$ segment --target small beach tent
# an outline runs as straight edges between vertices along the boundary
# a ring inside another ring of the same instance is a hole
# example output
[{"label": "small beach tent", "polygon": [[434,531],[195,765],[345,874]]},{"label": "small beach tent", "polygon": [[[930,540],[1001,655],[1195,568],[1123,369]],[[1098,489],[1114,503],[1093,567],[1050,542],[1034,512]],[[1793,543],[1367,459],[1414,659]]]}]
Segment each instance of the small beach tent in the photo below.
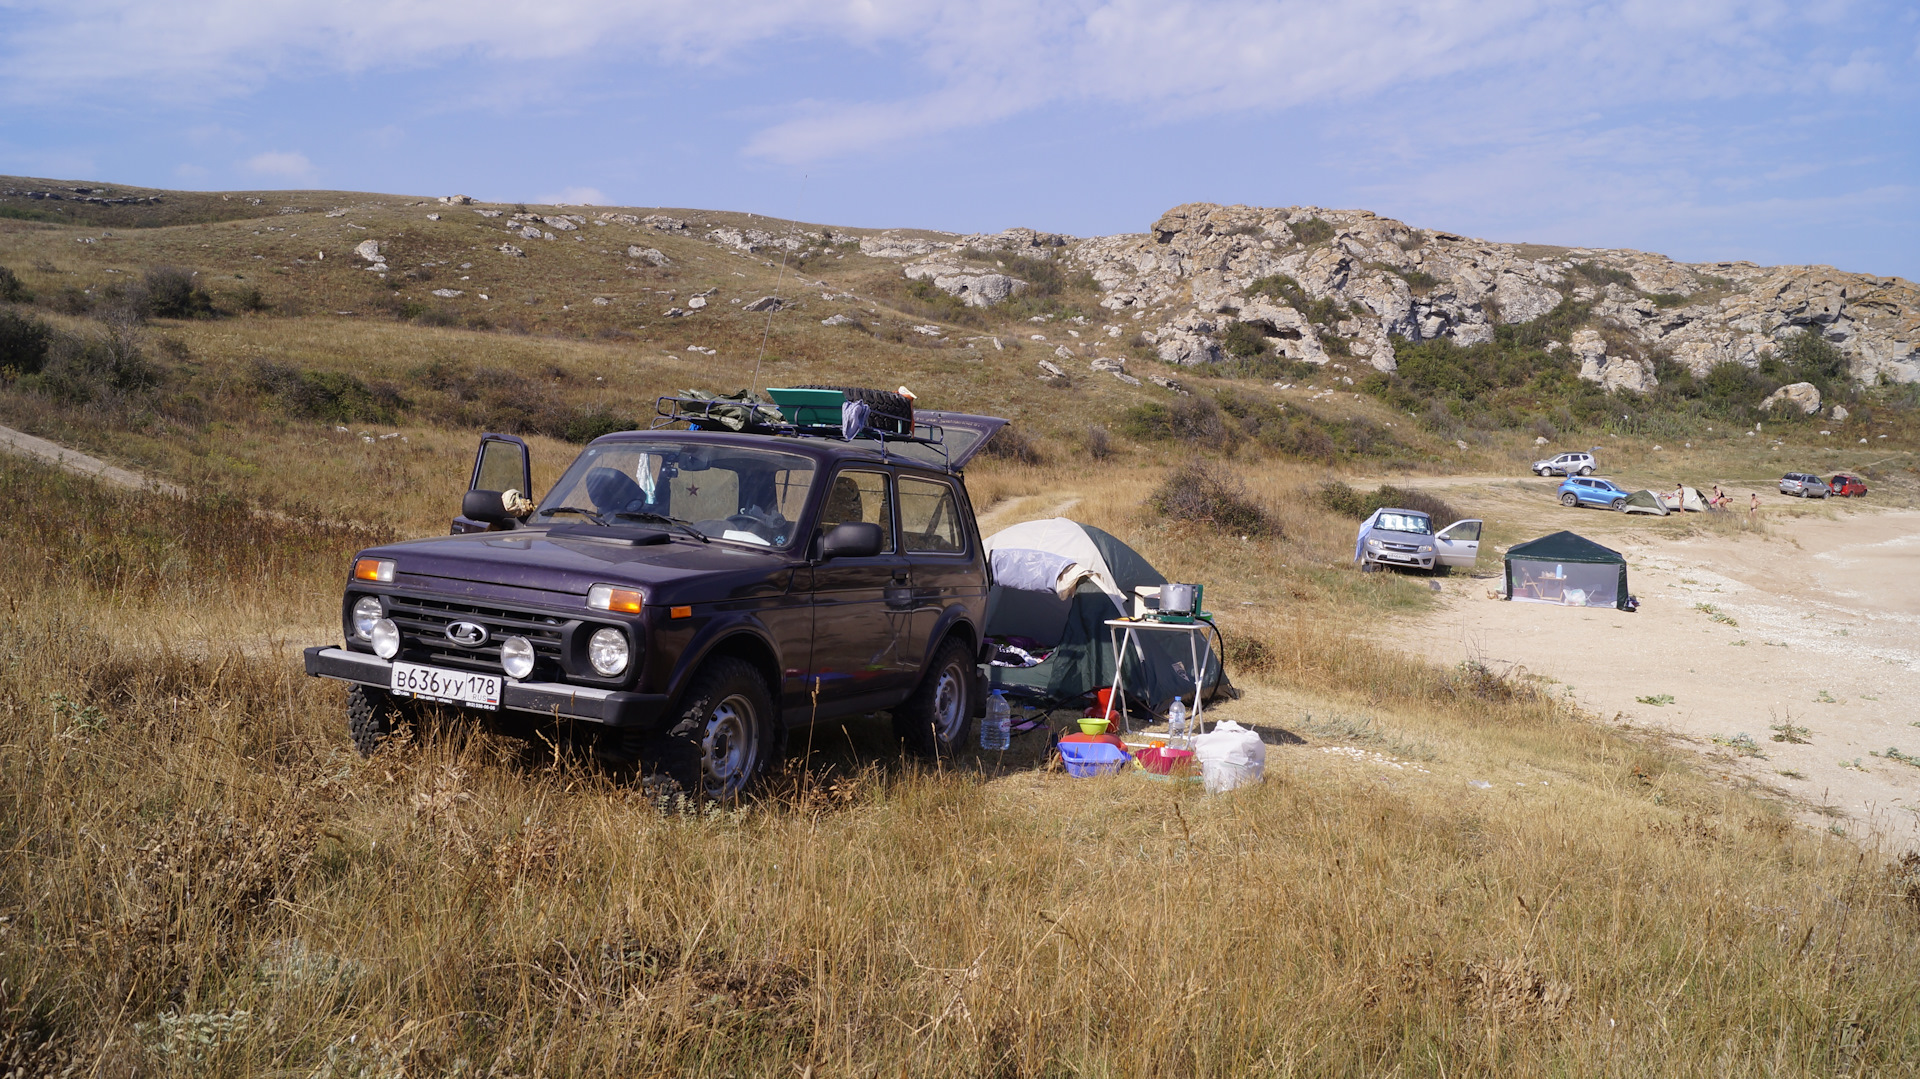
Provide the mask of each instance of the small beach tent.
[{"label": "small beach tent", "polygon": [[[988,668],[991,686],[1006,689],[1009,695],[1065,703],[1113,684],[1114,654],[1107,620],[1129,614],[1135,587],[1166,584],[1166,578],[1135,550],[1105,531],[1061,517],[1014,524],[985,540],[995,578],[989,594],[986,634],[999,640],[1026,638],[1023,650],[1045,658],[1030,667],[993,665]],[[1127,696],[1135,703],[1158,713],[1178,694],[1191,704],[1194,686],[1192,651],[1187,634],[1145,631],[1136,635],[1141,649],[1127,662]],[[1203,660],[1209,699],[1230,688],[1221,669],[1216,646]],[[1002,652],[1003,658],[1018,661],[1017,653]]]},{"label": "small beach tent", "polygon": [[1571,532],[1563,531],[1513,546],[1505,555],[1506,592],[1509,600],[1575,606],[1629,608],[1627,569],[1623,555]]},{"label": "small beach tent", "polygon": [[1625,513],[1639,513],[1663,516],[1668,515],[1669,511],[1663,499],[1658,493],[1651,490],[1640,490],[1628,496],[1624,509]]},{"label": "small beach tent", "polygon": [[1704,499],[1695,487],[1680,486],[1674,491],[1657,492],[1663,507],[1670,511],[1704,512],[1708,508]]}]

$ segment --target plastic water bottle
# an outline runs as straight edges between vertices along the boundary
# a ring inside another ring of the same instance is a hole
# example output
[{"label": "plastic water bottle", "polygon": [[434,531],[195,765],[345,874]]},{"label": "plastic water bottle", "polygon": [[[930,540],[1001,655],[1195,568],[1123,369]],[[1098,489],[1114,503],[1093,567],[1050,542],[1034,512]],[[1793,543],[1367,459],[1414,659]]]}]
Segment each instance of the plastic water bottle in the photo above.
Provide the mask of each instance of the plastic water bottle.
[{"label": "plastic water bottle", "polygon": [[1190,748],[1191,739],[1188,721],[1188,713],[1180,697],[1176,696],[1169,708],[1168,717],[1169,747],[1184,749]]},{"label": "plastic water bottle", "polygon": [[1011,709],[1001,690],[996,689],[992,693],[987,706],[986,716],[981,728],[980,743],[982,749],[1001,751],[1009,749],[1011,730]]}]

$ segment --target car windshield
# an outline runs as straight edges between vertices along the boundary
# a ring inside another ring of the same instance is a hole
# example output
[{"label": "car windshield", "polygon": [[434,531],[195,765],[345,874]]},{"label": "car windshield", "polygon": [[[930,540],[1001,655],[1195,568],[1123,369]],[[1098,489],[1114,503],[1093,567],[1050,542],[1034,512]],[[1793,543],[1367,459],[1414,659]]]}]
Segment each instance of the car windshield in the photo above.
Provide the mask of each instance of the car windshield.
[{"label": "car windshield", "polygon": [[1423,515],[1388,511],[1381,513],[1376,520],[1375,527],[1382,530],[1427,535],[1432,535],[1432,530],[1429,518]]},{"label": "car windshield", "polygon": [[625,522],[683,523],[711,538],[753,546],[783,548],[796,543],[799,519],[815,477],[815,463],[801,455],[754,447],[662,441],[618,441],[587,447],[548,494],[534,515],[535,523],[550,524],[585,518],[609,525]]}]

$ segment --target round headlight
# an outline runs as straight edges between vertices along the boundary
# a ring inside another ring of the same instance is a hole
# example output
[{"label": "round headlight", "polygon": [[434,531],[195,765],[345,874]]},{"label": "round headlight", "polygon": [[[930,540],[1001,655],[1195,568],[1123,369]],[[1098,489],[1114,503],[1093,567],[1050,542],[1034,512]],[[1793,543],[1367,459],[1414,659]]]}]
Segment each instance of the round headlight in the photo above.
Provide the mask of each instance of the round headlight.
[{"label": "round headlight", "polygon": [[351,621],[355,637],[363,641],[371,641],[375,623],[384,616],[380,602],[376,597],[366,596],[357,601],[351,610]]},{"label": "round headlight", "polygon": [[606,677],[616,676],[625,670],[630,660],[630,649],[625,635],[619,630],[610,627],[597,630],[589,640],[589,659],[595,671]]},{"label": "round headlight", "polygon": [[531,643],[524,637],[514,636],[506,639],[502,644],[500,654],[502,665],[508,675],[517,679],[523,679],[532,672],[535,662],[535,652]]},{"label": "round headlight", "polygon": [[400,652],[401,636],[398,626],[391,618],[379,618],[373,623],[370,634],[371,642],[375,652],[382,658],[391,660]]}]

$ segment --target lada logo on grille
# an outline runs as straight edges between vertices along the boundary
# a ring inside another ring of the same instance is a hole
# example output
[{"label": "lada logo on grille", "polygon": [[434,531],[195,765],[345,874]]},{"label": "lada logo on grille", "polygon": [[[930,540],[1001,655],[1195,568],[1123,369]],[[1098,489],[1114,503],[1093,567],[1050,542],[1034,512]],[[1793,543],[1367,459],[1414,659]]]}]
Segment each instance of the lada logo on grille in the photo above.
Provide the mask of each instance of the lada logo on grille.
[{"label": "lada logo on grille", "polygon": [[445,632],[448,639],[454,643],[466,647],[476,647],[484,643],[489,636],[485,627],[471,622],[463,621],[455,621],[448,625]]}]

